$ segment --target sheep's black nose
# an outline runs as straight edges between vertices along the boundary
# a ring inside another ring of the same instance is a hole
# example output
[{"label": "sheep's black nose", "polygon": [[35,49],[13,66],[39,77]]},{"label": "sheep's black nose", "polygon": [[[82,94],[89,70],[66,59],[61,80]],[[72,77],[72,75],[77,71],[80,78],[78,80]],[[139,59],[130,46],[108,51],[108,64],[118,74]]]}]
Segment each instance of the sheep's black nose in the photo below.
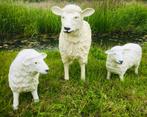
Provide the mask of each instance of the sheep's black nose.
[{"label": "sheep's black nose", "polygon": [[71,29],[68,27],[64,27],[64,29],[68,31],[69,30]]},{"label": "sheep's black nose", "polygon": [[124,63],[122,62],[124,61],[119,61],[120,64]]},{"label": "sheep's black nose", "polygon": [[49,69],[45,70],[47,72],[50,70],[47,70]]}]

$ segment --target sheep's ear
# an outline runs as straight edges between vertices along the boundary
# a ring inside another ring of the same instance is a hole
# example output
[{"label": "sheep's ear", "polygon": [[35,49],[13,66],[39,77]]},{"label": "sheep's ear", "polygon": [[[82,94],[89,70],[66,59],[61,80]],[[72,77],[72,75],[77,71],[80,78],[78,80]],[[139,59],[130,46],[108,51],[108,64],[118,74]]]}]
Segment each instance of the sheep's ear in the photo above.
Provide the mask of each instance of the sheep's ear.
[{"label": "sheep's ear", "polygon": [[44,60],[47,56],[47,54],[45,53],[41,53],[41,58],[42,56]]},{"label": "sheep's ear", "polygon": [[82,11],[82,16],[85,17],[91,16],[95,11],[93,8],[87,8]]},{"label": "sheep's ear", "polygon": [[110,50],[106,50],[105,53],[106,54],[108,54]]},{"label": "sheep's ear", "polygon": [[55,14],[61,16],[61,15],[63,11],[60,7],[56,6],[52,6],[54,7],[51,7],[51,11]]},{"label": "sheep's ear", "polygon": [[113,54],[113,51],[111,50],[107,50],[106,49],[105,54]]},{"label": "sheep's ear", "polygon": [[34,58],[30,58],[25,60],[24,59],[23,64],[27,66],[28,65],[32,63],[32,59]]}]

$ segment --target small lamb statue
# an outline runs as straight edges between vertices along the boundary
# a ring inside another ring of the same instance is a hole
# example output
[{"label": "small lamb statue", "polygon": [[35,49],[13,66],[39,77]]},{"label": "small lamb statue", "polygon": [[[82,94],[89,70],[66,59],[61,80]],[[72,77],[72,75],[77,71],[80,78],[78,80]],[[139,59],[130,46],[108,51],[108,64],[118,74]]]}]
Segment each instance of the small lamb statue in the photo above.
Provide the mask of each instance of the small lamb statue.
[{"label": "small lamb statue", "polygon": [[21,51],[20,51],[12,63],[9,70],[9,85],[13,93],[13,109],[16,110],[18,109],[19,101],[19,94],[22,92],[31,92],[35,103],[39,101],[39,98],[37,90],[39,82],[39,75],[40,73],[45,74],[47,74],[49,69],[47,65],[44,61],[45,57],[46,59],[47,54],[43,53],[40,53],[33,49],[25,49]]},{"label": "small lamb statue", "polygon": [[81,70],[81,78],[84,82],[85,78],[85,66],[87,62],[88,58],[89,51],[91,44],[91,30],[90,26],[88,22],[84,20],[84,18],[92,15],[95,11],[93,8],[87,8],[83,10],[78,6],[73,4],[68,4],[70,5],[67,5],[63,8],[61,8],[57,6],[53,6],[51,9],[53,13],[61,17],[62,26],[59,38],[59,50],[61,55],[62,61],[64,65],[64,78],[65,80],[69,80],[69,66],[72,62],[73,60],[77,59],[80,64]]},{"label": "small lamb statue", "polygon": [[124,75],[128,69],[134,66],[135,66],[135,73],[138,74],[138,69],[141,61],[142,55],[142,48],[137,44],[131,43],[127,43],[129,44],[126,44],[122,46],[115,46],[105,52],[107,55],[106,65],[107,71],[107,79],[110,79],[111,73],[114,73],[119,75],[121,81],[123,81],[124,77]]}]

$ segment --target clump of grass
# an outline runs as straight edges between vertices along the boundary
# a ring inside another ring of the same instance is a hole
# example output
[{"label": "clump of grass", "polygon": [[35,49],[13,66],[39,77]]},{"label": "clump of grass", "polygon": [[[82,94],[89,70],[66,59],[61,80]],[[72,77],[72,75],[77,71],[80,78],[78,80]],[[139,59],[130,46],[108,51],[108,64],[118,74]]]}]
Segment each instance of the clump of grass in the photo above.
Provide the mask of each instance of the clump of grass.
[{"label": "clump of grass", "polygon": [[115,30],[129,31],[130,30],[136,32],[134,31],[139,32],[141,32],[141,30],[145,32],[147,31],[147,10],[146,6],[143,6],[139,4],[133,3],[131,4],[130,4],[126,6],[124,7],[126,8],[121,8],[121,7],[117,10],[116,15],[117,16],[115,16],[117,20],[115,21],[114,26],[116,26],[116,29]]},{"label": "clump of grass", "polygon": [[42,34],[53,34],[58,32],[60,28],[59,19],[53,15],[52,14],[50,10],[44,10],[35,8],[27,7],[21,4],[9,3],[0,3],[0,32],[6,34],[4,33],[13,34],[20,34],[32,36],[32,35],[44,33]]},{"label": "clump of grass", "polygon": [[132,2],[127,4],[127,3],[122,2],[112,1],[112,3],[109,2],[112,0],[108,0],[108,1],[105,2],[105,1],[100,4],[100,3],[95,5],[99,7],[96,7],[96,11],[94,15],[90,17],[89,17],[88,21],[89,21],[92,27],[93,31],[97,33],[98,32],[104,33],[105,32],[125,32],[130,31],[138,33],[138,32],[142,33],[147,31],[147,7],[141,3]]}]

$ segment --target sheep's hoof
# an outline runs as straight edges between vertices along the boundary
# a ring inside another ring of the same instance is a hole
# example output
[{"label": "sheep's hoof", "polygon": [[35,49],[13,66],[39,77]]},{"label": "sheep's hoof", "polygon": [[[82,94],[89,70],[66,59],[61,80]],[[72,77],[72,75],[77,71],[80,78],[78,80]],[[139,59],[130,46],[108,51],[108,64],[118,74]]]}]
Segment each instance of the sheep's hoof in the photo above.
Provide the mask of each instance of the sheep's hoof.
[{"label": "sheep's hoof", "polygon": [[85,82],[85,78],[81,78],[81,80]]},{"label": "sheep's hoof", "polygon": [[138,75],[138,71],[135,71],[135,74]]},{"label": "sheep's hoof", "polygon": [[39,99],[34,99],[35,104],[36,103],[39,102]]},{"label": "sheep's hoof", "polygon": [[119,79],[123,82],[125,80],[123,79]]},{"label": "sheep's hoof", "polygon": [[105,78],[108,80],[110,80],[110,78]]},{"label": "sheep's hoof", "polygon": [[18,106],[13,106],[13,110],[15,111],[18,110]]},{"label": "sheep's hoof", "polygon": [[66,81],[70,79],[68,78],[64,78]]},{"label": "sheep's hoof", "polygon": [[81,79],[81,80],[85,82],[85,79]]}]

